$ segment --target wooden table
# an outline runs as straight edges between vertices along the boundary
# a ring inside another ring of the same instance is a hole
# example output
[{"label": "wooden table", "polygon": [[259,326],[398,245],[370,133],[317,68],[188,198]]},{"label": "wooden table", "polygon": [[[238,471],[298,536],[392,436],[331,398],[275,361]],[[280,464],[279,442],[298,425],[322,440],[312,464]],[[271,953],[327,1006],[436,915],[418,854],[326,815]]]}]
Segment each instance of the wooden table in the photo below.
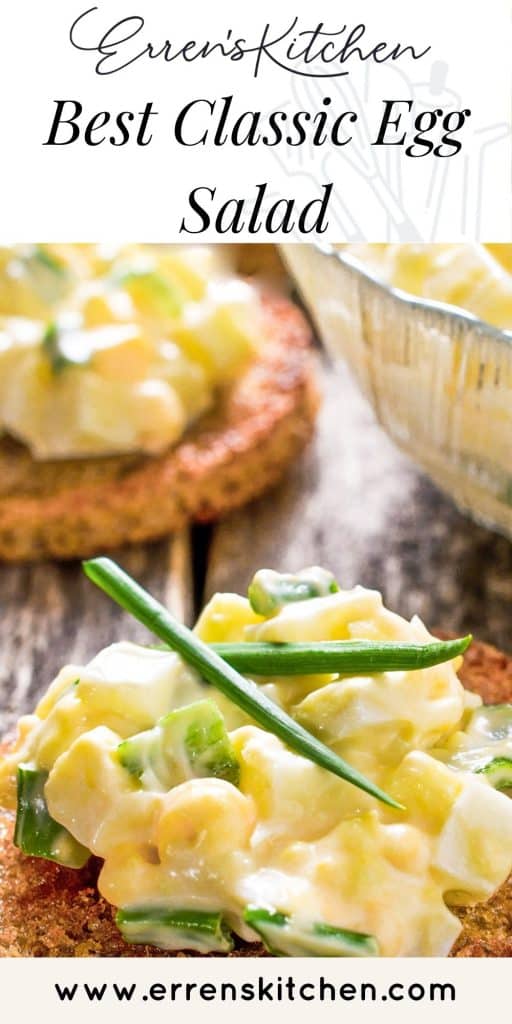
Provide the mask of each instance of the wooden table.
[{"label": "wooden table", "polygon": [[[415,467],[398,452],[377,425],[370,410],[345,371],[325,369],[325,399],[314,444],[281,486],[264,498],[212,528],[199,528],[170,540],[116,553],[120,563],[190,623],[206,598],[219,589],[244,591],[254,570],[264,565],[288,571],[316,562],[332,568],[343,587],[359,582],[382,590],[389,606],[408,617],[417,612],[427,623],[459,631],[469,631],[506,649],[512,649],[512,545],[465,519]],[[0,734],[22,711],[29,710],[62,664],[69,660],[79,664],[93,656],[101,647],[117,639],[141,639],[148,634],[115,607],[84,578],[78,564],[0,567]]]}]

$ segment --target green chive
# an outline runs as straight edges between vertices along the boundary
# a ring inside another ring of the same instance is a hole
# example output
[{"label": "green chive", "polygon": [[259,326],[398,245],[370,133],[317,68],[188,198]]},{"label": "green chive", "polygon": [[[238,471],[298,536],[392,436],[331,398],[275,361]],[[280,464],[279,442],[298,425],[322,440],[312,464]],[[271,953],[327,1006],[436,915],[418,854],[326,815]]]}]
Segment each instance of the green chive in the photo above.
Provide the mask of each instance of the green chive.
[{"label": "green chive", "polygon": [[464,653],[472,639],[471,635],[456,640],[431,642],[423,644],[415,643],[360,641],[333,641],[321,643],[269,643],[261,642],[212,644],[211,648],[234,668],[243,673],[265,676],[303,675],[321,673],[351,674],[358,673],[375,673],[404,670],[416,670],[429,667],[451,660]]},{"label": "green chive", "polygon": [[403,810],[401,805],[339,757],[314,736],[296,722],[258,688],[256,684],[242,676],[191,631],[172,617],[168,610],[132,579],[114,562],[106,558],[97,558],[83,563],[85,574],[104,592],[180,655],[209,682],[264,728],[276,735],[294,751],[392,807]]}]

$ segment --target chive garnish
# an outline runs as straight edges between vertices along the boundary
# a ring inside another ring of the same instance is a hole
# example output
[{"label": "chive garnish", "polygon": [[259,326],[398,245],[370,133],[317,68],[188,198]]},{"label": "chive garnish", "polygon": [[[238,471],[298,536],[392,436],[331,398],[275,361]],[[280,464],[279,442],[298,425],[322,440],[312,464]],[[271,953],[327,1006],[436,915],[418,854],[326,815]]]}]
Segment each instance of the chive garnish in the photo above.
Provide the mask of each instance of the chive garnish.
[{"label": "chive garnish", "polygon": [[393,808],[404,810],[403,806],[396,801],[346,762],[300,725],[260,690],[255,683],[241,675],[184,625],[175,620],[165,607],[154,598],[109,558],[97,558],[83,562],[84,571],[90,580],[152,632],[179,654],[209,682],[265,729],[276,735],[294,751]]},{"label": "chive garnish", "polygon": [[271,643],[261,642],[212,644],[211,648],[234,668],[243,673],[265,676],[285,676],[330,673],[342,675],[414,670],[430,667],[451,660],[464,653],[473,638],[469,635],[462,638],[448,641],[433,641],[425,644],[388,641],[335,641],[308,643]]}]

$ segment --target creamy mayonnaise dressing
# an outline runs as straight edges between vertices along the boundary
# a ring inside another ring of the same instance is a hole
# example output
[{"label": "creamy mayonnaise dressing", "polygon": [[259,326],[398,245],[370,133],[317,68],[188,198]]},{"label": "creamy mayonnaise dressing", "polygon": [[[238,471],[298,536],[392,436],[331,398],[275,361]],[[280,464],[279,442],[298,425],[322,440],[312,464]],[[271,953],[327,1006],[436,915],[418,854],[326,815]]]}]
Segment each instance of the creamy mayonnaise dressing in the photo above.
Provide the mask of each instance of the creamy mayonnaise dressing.
[{"label": "creamy mayonnaise dressing", "polygon": [[18,245],[0,247],[0,429],[28,446],[35,459],[114,454],[137,451],[157,453],[178,441],[189,424],[213,403],[217,389],[237,375],[256,350],[261,334],[260,307],[256,290],[237,275],[232,251],[228,246],[60,245]]},{"label": "creamy mayonnaise dressing", "polygon": [[341,249],[356,259],[384,282],[413,295],[458,306],[482,320],[505,330],[512,330],[512,245],[508,244],[377,244],[341,244]]},{"label": "creamy mayonnaise dressing", "polygon": [[[208,687],[173,653],[119,642],[99,653],[88,665],[64,667],[32,715],[21,720],[17,744],[0,765],[0,798],[15,807],[16,766],[28,762],[49,773],[44,791],[50,815],[104,863],[99,879],[100,892],[117,907],[180,907],[223,912],[229,925],[245,940],[258,937],[242,917],[248,905],[289,914],[295,930],[314,921],[375,936],[382,956],[447,955],[462,927],[448,905],[487,899],[505,879],[512,867],[512,801],[456,759],[459,752],[497,742],[512,755],[512,730],[490,733],[478,718],[482,701],[462,688],[454,661],[418,671],[344,677],[332,675],[275,678],[258,684],[272,699],[405,806],[405,812],[394,811],[288,749],[278,738],[251,723],[234,705]],[[385,609],[379,593],[359,587],[286,605],[268,619],[256,614],[244,598],[226,593],[214,596],[197,622],[196,632],[205,642],[371,639],[429,642],[430,635],[417,617],[410,622]],[[217,777],[192,777],[165,791],[147,773],[137,779],[119,755],[120,743],[153,726],[164,715],[206,696],[222,710],[240,770],[236,784]]]}]

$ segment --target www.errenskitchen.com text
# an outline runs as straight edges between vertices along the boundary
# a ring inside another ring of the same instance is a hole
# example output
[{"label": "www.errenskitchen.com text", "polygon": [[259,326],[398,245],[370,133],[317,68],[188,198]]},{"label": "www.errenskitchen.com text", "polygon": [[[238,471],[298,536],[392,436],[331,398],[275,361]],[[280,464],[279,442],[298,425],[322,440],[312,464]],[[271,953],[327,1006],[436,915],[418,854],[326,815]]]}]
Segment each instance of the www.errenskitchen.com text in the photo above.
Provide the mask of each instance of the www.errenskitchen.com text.
[{"label": "www.errenskitchen.com text", "polygon": [[134,983],[127,985],[111,982],[94,985],[86,983],[62,984],[54,983],[55,994],[60,1002],[90,1003],[157,1002],[168,1001],[175,1004],[189,1004],[207,1002],[258,1002],[262,1003],[317,1002],[427,1002],[436,1003],[456,1001],[456,988],[451,982],[392,982],[381,990],[372,982],[362,982],[355,984],[350,982],[334,983],[321,976],[317,978],[299,982],[293,977],[280,976],[272,981],[260,976],[254,980],[236,983],[232,982],[155,982],[148,986],[141,986]]}]

